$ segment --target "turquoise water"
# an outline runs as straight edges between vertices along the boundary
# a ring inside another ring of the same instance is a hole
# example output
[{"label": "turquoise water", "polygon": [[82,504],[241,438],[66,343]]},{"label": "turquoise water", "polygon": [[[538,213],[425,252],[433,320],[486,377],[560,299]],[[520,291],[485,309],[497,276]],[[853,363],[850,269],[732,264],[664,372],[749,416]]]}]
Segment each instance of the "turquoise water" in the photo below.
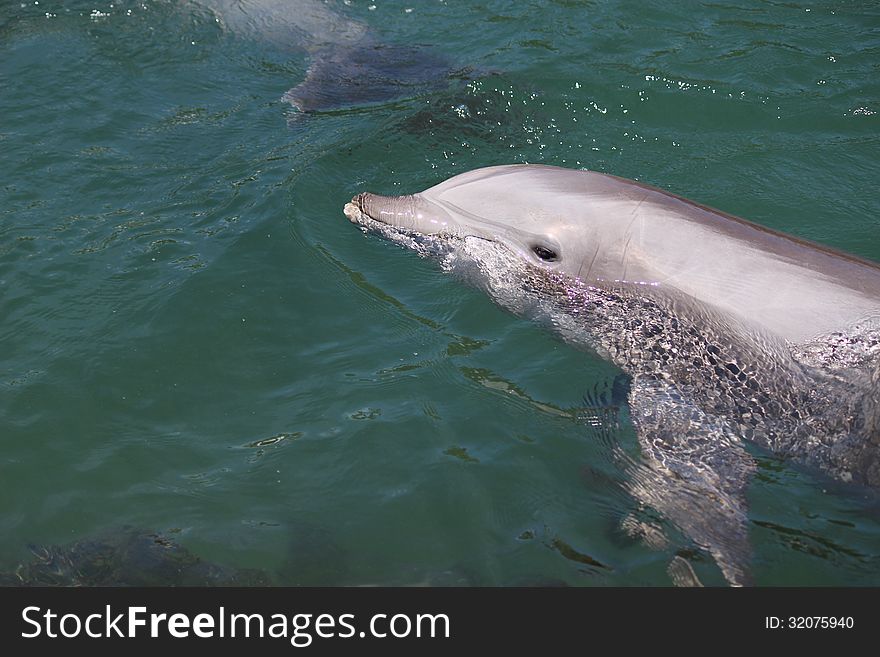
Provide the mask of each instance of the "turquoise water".
[{"label": "turquoise water", "polygon": [[[450,62],[451,79],[385,102],[356,103],[303,117],[280,97],[307,75],[308,55],[251,31],[235,32],[193,2],[0,2],[0,571],[30,559],[26,544],[65,544],[126,525],[160,531],[207,560],[265,570],[286,584],[471,584],[670,585],[667,564],[680,552],[705,584],[725,583],[716,565],[670,526],[665,547],[648,547],[619,529],[628,517],[646,513],[622,492],[609,450],[582,419],[583,394],[614,379],[615,369],[594,356],[575,351],[402,249],[361,233],[342,216],[343,204],[361,190],[389,194],[417,191],[464,170],[492,164],[528,161],[605,171],[643,181],[771,227],[879,260],[880,12],[874,2],[744,2],[735,7],[705,2],[330,2],[339,16],[365,24],[380,43],[416,44]],[[759,453],[760,471],[749,491],[754,580],[761,585],[880,585],[880,505]],[[626,420],[613,439],[636,455],[636,436]]]}]

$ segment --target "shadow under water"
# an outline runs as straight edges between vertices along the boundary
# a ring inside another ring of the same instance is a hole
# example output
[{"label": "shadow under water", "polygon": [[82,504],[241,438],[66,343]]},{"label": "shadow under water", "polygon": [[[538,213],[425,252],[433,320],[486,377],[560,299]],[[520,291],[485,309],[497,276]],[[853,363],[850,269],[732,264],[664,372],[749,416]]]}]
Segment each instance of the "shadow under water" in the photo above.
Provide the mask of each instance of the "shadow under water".
[{"label": "shadow under water", "polygon": [[206,561],[162,535],[148,530],[126,527],[119,530],[102,533],[94,537],[59,546],[30,546],[34,556],[33,561],[21,565],[12,572],[0,572],[0,585],[7,586],[263,586],[272,584],[272,579],[264,571],[228,567]]}]

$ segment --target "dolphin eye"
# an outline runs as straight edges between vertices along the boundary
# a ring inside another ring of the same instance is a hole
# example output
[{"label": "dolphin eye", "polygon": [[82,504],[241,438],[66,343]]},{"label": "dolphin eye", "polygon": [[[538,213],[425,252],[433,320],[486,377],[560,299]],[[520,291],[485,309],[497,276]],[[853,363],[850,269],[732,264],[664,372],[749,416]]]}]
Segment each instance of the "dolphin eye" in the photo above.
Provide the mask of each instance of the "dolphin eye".
[{"label": "dolphin eye", "polygon": [[540,245],[536,245],[532,247],[533,252],[541,259],[545,261],[552,262],[558,260],[558,255],[556,251],[550,248]]}]

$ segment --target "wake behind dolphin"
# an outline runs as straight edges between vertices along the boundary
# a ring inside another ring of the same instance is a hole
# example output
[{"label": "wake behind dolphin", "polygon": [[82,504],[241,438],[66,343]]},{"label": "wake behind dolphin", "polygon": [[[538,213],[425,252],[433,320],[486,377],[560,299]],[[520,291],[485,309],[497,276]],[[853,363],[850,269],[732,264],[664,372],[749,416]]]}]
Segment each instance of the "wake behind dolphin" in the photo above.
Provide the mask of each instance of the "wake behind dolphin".
[{"label": "wake behind dolphin", "polygon": [[433,258],[487,292],[497,303],[517,314],[542,321],[570,344],[598,352],[633,377],[628,400],[644,458],[638,464],[620,455],[629,475],[628,491],[651,506],[712,555],[731,584],[749,583],[746,489],[755,464],[743,441],[809,465],[843,481],[880,488],[880,265],[778,233],[640,183],[598,173],[535,165],[512,165],[480,169],[459,175],[418,194],[396,197],[359,194],[344,209],[350,221]]}]

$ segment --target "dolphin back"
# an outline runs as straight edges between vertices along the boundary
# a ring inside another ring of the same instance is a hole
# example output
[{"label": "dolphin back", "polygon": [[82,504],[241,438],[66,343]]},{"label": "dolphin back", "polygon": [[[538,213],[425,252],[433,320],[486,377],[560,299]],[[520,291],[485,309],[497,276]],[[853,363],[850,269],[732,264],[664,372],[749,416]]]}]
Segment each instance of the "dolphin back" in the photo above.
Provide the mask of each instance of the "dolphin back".
[{"label": "dolphin back", "polygon": [[227,31],[273,44],[284,49],[294,48],[312,51],[322,47],[352,47],[365,37],[368,28],[363,23],[350,19],[327,4],[317,0],[220,0],[196,0],[201,4],[212,10]]},{"label": "dolphin back", "polygon": [[284,94],[281,98],[303,112],[311,112],[373,105],[412,96],[440,86],[451,76],[452,67],[446,59],[429,49],[411,45],[380,42],[371,32],[366,24],[348,17],[340,8],[337,12],[333,4],[316,0],[196,0],[212,10],[226,31],[241,37],[270,44],[282,50],[296,49],[308,53],[309,65],[303,80]]}]

